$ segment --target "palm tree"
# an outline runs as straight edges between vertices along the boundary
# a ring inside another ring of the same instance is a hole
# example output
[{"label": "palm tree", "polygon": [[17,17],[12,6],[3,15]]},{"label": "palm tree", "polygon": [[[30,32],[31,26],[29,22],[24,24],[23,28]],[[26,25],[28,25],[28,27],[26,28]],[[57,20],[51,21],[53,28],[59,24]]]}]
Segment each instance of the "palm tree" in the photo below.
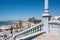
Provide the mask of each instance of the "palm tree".
[{"label": "palm tree", "polygon": [[22,19],[21,21],[20,19],[19,24],[20,30],[22,27]]},{"label": "palm tree", "polygon": [[13,36],[13,27],[12,25],[10,29],[11,30],[12,38]]},{"label": "palm tree", "polygon": [[32,22],[36,24],[37,23],[39,23],[43,21],[41,19],[39,20],[34,17],[30,18],[29,18],[28,22]]},{"label": "palm tree", "polygon": [[16,28],[19,29],[18,25],[16,25]]},{"label": "palm tree", "polygon": [[12,25],[10,31],[11,29],[11,34],[13,29],[13,27],[12,29]]},{"label": "palm tree", "polygon": [[33,18],[29,18],[28,22],[34,22],[35,21],[35,17],[31,17]]},{"label": "palm tree", "polygon": [[35,22],[35,23],[39,23],[43,21],[40,19],[41,20],[36,19]]}]

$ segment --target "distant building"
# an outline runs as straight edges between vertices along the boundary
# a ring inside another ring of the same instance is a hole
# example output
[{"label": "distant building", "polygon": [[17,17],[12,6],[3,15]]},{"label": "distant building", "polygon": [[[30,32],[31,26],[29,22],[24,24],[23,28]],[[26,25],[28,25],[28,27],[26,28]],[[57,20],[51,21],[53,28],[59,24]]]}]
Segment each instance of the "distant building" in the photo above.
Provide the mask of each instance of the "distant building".
[{"label": "distant building", "polygon": [[51,17],[51,20],[59,20],[60,22],[60,16],[55,16]]}]

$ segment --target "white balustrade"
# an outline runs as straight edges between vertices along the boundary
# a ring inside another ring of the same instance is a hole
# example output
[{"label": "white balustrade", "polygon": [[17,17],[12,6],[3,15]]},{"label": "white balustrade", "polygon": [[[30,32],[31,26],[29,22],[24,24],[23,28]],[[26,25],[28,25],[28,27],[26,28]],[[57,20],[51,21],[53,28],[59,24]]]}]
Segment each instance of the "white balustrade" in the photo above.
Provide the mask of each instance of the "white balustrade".
[{"label": "white balustrade", "polygon": [[23,31],[19,34],[15,36],[15,40],[16,39],[26,36],[29,36],[31,34],[38,33],[36,32],[41,31],[42,28],[40,27],[43,27],[43,23],[38,23],[40,24],[37,24],[34,26],[25,30],[26,31]]}]

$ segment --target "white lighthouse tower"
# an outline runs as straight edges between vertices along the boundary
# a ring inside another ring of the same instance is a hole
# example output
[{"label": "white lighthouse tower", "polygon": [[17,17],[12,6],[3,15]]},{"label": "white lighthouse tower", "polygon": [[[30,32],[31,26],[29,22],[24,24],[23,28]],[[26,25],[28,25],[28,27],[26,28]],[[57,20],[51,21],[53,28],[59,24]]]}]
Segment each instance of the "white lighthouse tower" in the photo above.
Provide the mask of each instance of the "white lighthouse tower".
[{"label": "white lighthouse tower", "polygon": [[48,1],[50,0],[45,0],[45,3],[44,14],[42,15],[43,19],[44,27],[43,28],[46,33],[49,33],[50,31],[49,22],[51,15],[49,13],[49,4],[48,6],[49,2]]}]

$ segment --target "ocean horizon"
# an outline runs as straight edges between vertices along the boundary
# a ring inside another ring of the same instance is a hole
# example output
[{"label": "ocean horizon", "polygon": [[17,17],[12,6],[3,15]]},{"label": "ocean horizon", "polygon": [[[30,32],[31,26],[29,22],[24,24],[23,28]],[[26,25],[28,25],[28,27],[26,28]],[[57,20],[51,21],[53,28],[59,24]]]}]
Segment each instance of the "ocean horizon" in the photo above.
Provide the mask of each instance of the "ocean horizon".
[{"label": "ocean horizon", "polygon": [[7,25],[11,24],[10,23],[6,22],[0,22],[0,26]]},{"label": "ocean horizon", "polygon": [[13,22],[8,22],[2,21],[1,23],[0,21],[0,26],[7,25],[16,24],[14,25],[18,24]]}]

